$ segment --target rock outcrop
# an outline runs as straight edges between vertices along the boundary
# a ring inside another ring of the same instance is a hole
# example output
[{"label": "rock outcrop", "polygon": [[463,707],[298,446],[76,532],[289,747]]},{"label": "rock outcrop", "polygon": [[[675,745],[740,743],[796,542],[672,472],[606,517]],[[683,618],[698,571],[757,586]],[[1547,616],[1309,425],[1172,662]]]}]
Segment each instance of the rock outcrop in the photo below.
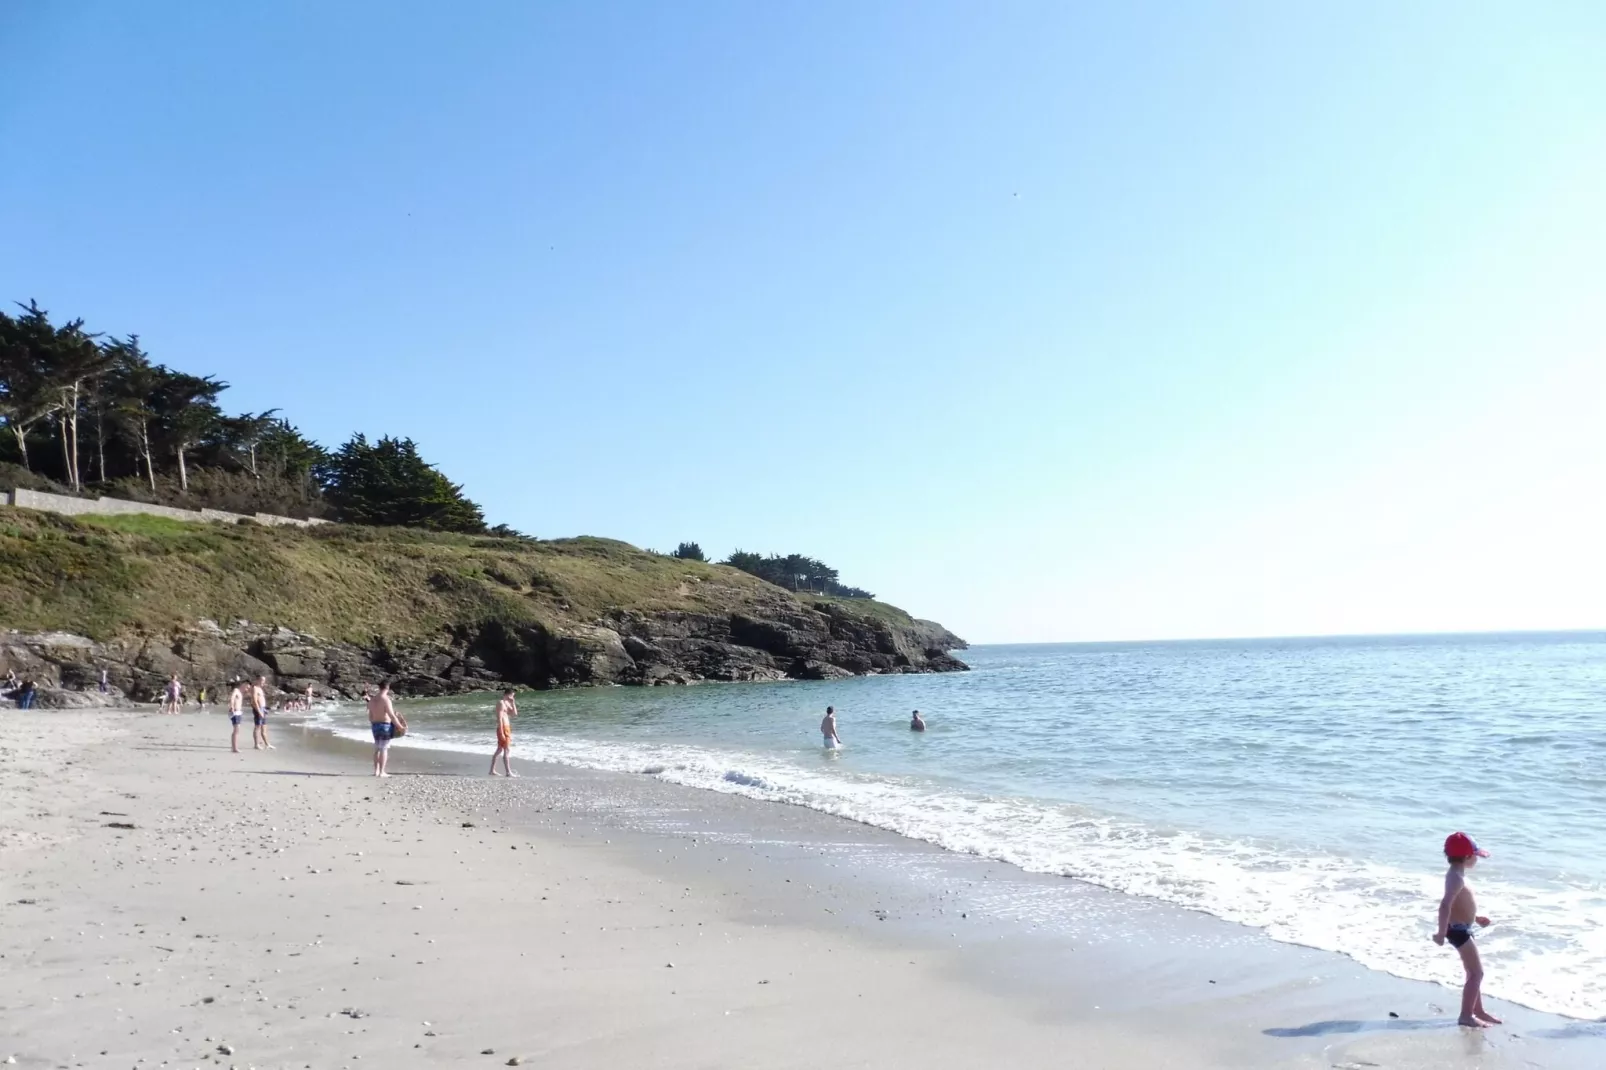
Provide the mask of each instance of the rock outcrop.
[{"label": "rock outcrop", "polygon": [[280,690],[352,697],[385,678],[403,695],[443,695],[511,685],[539,688],[616,684],[649,685],[834,678],[864,674],[962,671],[967,667],[948,653],[966,644],[934,622],[859,616],[828,602],[805,604],[786,600],[768,614],[622,611],[589,624],[490,623],[455,628],[433,641],[392,642],[378,636],[366,645],[328,641],[307,633],[239,621],[225,627],[209,620],[164,635],[138,635],[101,642],[66,633],[0,633],[0,668],[34,679],[41,689],[40,705],[66,706],[100,701],[101,672],[105,671],[110,701],[123,697],[153,701],[170,675],[176,672],[192,694],[201,688],[220,689],[232,680],[263,675]]}]

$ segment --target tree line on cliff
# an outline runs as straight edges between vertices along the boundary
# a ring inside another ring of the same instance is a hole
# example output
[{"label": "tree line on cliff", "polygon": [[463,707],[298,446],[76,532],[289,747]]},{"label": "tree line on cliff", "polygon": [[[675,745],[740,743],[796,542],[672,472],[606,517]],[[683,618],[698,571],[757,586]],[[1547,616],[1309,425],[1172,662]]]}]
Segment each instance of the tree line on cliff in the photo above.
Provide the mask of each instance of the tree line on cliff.
[{"label": "tree line on cliff", "polygon": [[[720,563],[736,568],[787,589],[846,598],[873,599],[875,594],[863,589],[842,584],[837,570],[816,559],[801,554],[776,554],[762,555],[737,549]],[[681,542],[672,555],[678,558],[702,561],[708,560],[697,542]]]},{"label": "tree line on cliff", "polygon": [[[480,507],[421,456],[411,438],[353,436],[334,452],[309,439],[276,410],[228,414],[219,401],[228,384],[212,376],[185,373],[153,361],[136,335],[115,338],[87,331],[82,319],[53,324],[47,311],[30,300],[15,316],[0,310],[0,422],[9,433],[0,437],[0,462],[16,465],[18,481],[35,489],[89,492],[186,507],[324,517],[352,522],[473,533],[488,531]],[[499,526],[494,533],[517,534]]]},{"label": "tree line on cliff", "polygon": [[[0,480],[34,489],[78,494],[95,493],[181,507],[319,517],[372,526],[407,526],[439,531],[518,536],[503,524],[487,528],[482,510],[457,485],[421,457],[412,439],[386,436],[372,441],[358,432],[332,452],[306,436],[277,410],[229,414],[220,401],[229,384],[209,375],[193,375],[153,361],[136,334],[116,338],[88,331],[82,319],[56,323],[32,300],[14,316],[0,309],[0,426]],[[721,562],[789,590],[850,598],[874,598],[870,592],[840,583],[837,570],[802,554],[758,554],[737,550]],[[682,543],[671,557],[706,561],[697,543]]]}]

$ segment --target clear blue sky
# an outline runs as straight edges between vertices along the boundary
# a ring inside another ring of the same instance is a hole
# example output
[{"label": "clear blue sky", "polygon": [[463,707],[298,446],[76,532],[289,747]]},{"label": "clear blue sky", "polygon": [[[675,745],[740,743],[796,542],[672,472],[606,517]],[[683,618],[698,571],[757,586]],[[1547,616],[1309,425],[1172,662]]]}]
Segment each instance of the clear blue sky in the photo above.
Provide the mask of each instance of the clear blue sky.
[{"label": "clear blue sky", "polygon": [[834,564],[846,579],[981,641],[1606,626],[1606,6],[1598,3],[573,3],[19,3],[0,11],[0,292],[114,333],[139,332],[159,361],[227,379],[233,409],[277,408],[329,446],[356,430],[408,435],[497,520],[541,536],[598,533],[661,549],[692,538],[709,550],[803,551]]}]

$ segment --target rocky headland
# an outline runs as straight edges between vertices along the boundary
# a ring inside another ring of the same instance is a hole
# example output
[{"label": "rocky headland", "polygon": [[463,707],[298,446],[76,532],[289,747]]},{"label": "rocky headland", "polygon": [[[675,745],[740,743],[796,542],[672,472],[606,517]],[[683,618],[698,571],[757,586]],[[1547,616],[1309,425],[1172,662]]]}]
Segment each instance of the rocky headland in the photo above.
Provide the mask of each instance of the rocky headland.
[{"label": "rocky headland", "polygon": [[798,595],[728,567],[664,557],[604,539],[537,541],[332,528],[306,532],[122,518],[67,518],[0,509],[0,628],[0,667],[37,681],[42,706],[153,699],[174,672],[192,693],[261,674],[282,691],[352,696],[384,678],[405,695],[441,695],[510,685],[535,688],[834,678],[864,674],[957,671],[966,667],[949,653],[966,645],[946,628],[879,602]]}]

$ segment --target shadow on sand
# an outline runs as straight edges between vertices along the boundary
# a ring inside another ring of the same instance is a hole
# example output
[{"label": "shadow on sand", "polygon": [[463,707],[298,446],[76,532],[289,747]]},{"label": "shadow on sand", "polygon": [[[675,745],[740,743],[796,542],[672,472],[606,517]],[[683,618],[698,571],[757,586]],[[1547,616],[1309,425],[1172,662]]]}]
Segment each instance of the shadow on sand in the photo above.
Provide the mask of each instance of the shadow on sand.
[{"label": "shadow on sand", "polygon": [[[348,778],[355,777],[373,779],[372,773],[367,771],[341,772],[285,770],[244,770],[251,775]],[[393,772],[388,775],[393,779],[420,777],[458,777],[463,774],[444,772]]]},{"label": "shadow on sand", "polygon": [[1437,1019],[1332,1020],[1316,1022],[1299,1027],[1282,1027],[1263,1030],[1264,1035],[1283,1038],[1306,1037],[1389,1031],[1416,1031],[1438,1029],[1456,1028],[1456,1019],[1443,1018]]}]

